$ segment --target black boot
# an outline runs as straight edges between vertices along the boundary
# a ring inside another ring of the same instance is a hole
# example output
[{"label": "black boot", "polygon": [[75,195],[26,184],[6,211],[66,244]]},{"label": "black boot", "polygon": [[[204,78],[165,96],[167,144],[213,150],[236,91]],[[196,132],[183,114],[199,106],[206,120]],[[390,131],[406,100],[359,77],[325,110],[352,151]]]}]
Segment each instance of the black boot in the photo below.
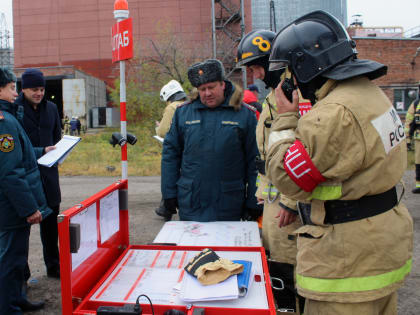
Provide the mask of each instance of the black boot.
[{"label": "black boot", "polygon": [[172,213],[165,208],[164,204],[164,200],[162,199],[158,208],[155,209],[155,213],[160,216],[164,218],[166,222],[167,221],[171,221],[172,217]]}]

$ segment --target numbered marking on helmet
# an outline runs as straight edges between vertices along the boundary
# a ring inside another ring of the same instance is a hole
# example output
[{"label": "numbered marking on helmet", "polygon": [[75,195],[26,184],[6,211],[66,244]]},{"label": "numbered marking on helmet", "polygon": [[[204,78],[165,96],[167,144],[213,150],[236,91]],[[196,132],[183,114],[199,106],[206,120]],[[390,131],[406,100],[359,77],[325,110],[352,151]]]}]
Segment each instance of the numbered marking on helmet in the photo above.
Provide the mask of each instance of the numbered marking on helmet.
[{"label": "numbered marking on helmet", "polygon": [[253,44],[258,47],[261,51],[265,52],[270,50],[271,46],[269,41],[265,40],[260,36],[256,36],[252,41]]}]

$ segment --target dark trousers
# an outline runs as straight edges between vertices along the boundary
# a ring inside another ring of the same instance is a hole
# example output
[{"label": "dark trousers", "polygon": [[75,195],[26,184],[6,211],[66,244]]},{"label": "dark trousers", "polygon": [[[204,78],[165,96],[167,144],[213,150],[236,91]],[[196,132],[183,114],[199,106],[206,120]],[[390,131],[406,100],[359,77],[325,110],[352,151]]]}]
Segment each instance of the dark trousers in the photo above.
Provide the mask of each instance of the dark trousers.
[{"label": "dark trousers", "polygon": [[[43,254],[44,260],[47,270],[54,268],[59,268],[59,261],[58,238],[58,232],[57,217],[59,213],[59,205],[54,207],[49,207],[54,211],[48,217],[41,221],[40,226],[40,232],[41,240],[43,247]],[[25,281],[28,281],[31,275],[30,270],[28,263],[25,265],[24,276]]]},{"label": "dark trousers", "polygon": [[59,268],[59,260],[58,237],[58,232],[57,217],[59,213],[59,205],[54,207],[49,207],[54,211],[48,217],[41,221],[40,226],[40,232],[41,240],[43,247],[43,254],[44,260],[47,270],[53,268]]},{"label": "dark trousers", "polygon": [[24,280],[24,271],[27,264],[29,247],[30,226],[22,228],[0,231],[0,314],[17,315],[21,315],[22,313],[21,309],[17,305],[21,304],[25,298],[22,294],[22,287]]}]

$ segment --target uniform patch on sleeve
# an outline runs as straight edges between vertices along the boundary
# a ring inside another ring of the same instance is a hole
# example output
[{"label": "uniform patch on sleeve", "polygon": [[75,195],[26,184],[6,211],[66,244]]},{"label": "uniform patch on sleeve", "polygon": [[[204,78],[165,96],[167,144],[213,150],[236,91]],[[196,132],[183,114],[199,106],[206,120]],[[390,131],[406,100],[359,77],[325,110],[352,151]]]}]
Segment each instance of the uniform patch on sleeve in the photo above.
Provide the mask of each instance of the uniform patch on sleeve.
[{"label": "uniform patch on sleeve", "polygon": [[222,125],[239,125],[239,122],[231,121],[222,121],[222,123],[221,121]]},{"label": "uniform patch on sleeve", "polygon": [[390,153],[389,152],[406,138],[403,125],[401,121],[399,116],[393,106],[388,111],[371,121],[372,125],[374,126],[382,140],[386,154]]},{"label": "uniform patch on sleeve", "polygon": [[4,120],[4,116],[2,111],[0,111],[0,120]]},{"label": "uniform patch on sleeve", "polygon": [[200,124],[201,122],[201,120],[194,120],[190,121],[185,121],[185,124],[190,125],[196,124]]},{"label": "uniform patch on sleeve", "polygon": [[13,137],[9,134],[3,134],[1,135],[0,136],[0,151],[5,152],[11,152],[14,148],[14,141]]}]

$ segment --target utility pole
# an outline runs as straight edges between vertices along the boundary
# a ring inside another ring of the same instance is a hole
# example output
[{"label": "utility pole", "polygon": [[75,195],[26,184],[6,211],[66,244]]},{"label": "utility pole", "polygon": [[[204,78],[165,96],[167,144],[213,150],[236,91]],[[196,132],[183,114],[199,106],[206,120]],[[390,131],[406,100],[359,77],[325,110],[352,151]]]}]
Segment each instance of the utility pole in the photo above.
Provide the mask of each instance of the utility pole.
[{"label": "utility pole", "polygon": [[270,30],[276,33],[276,24],[275,9],[275,5],[273,0],[271,0],[270,3]]},{"label": "utility pole", "polygon": [[[126,110],[126,93],[125,70],[125,60],[120,60],[120,107],[121,129],[121,134],[124,139],[127,139],[127,133]],[[114,16],[117,22],[127,19],[129,15],[128,4],[126,0],[116,0],[114,4]],[[127,160],[127,142],[121,148],[121,159],[122,163],[121,167],[123,180],[128,178],[128,174],[127,167],[128,169]]]}]

